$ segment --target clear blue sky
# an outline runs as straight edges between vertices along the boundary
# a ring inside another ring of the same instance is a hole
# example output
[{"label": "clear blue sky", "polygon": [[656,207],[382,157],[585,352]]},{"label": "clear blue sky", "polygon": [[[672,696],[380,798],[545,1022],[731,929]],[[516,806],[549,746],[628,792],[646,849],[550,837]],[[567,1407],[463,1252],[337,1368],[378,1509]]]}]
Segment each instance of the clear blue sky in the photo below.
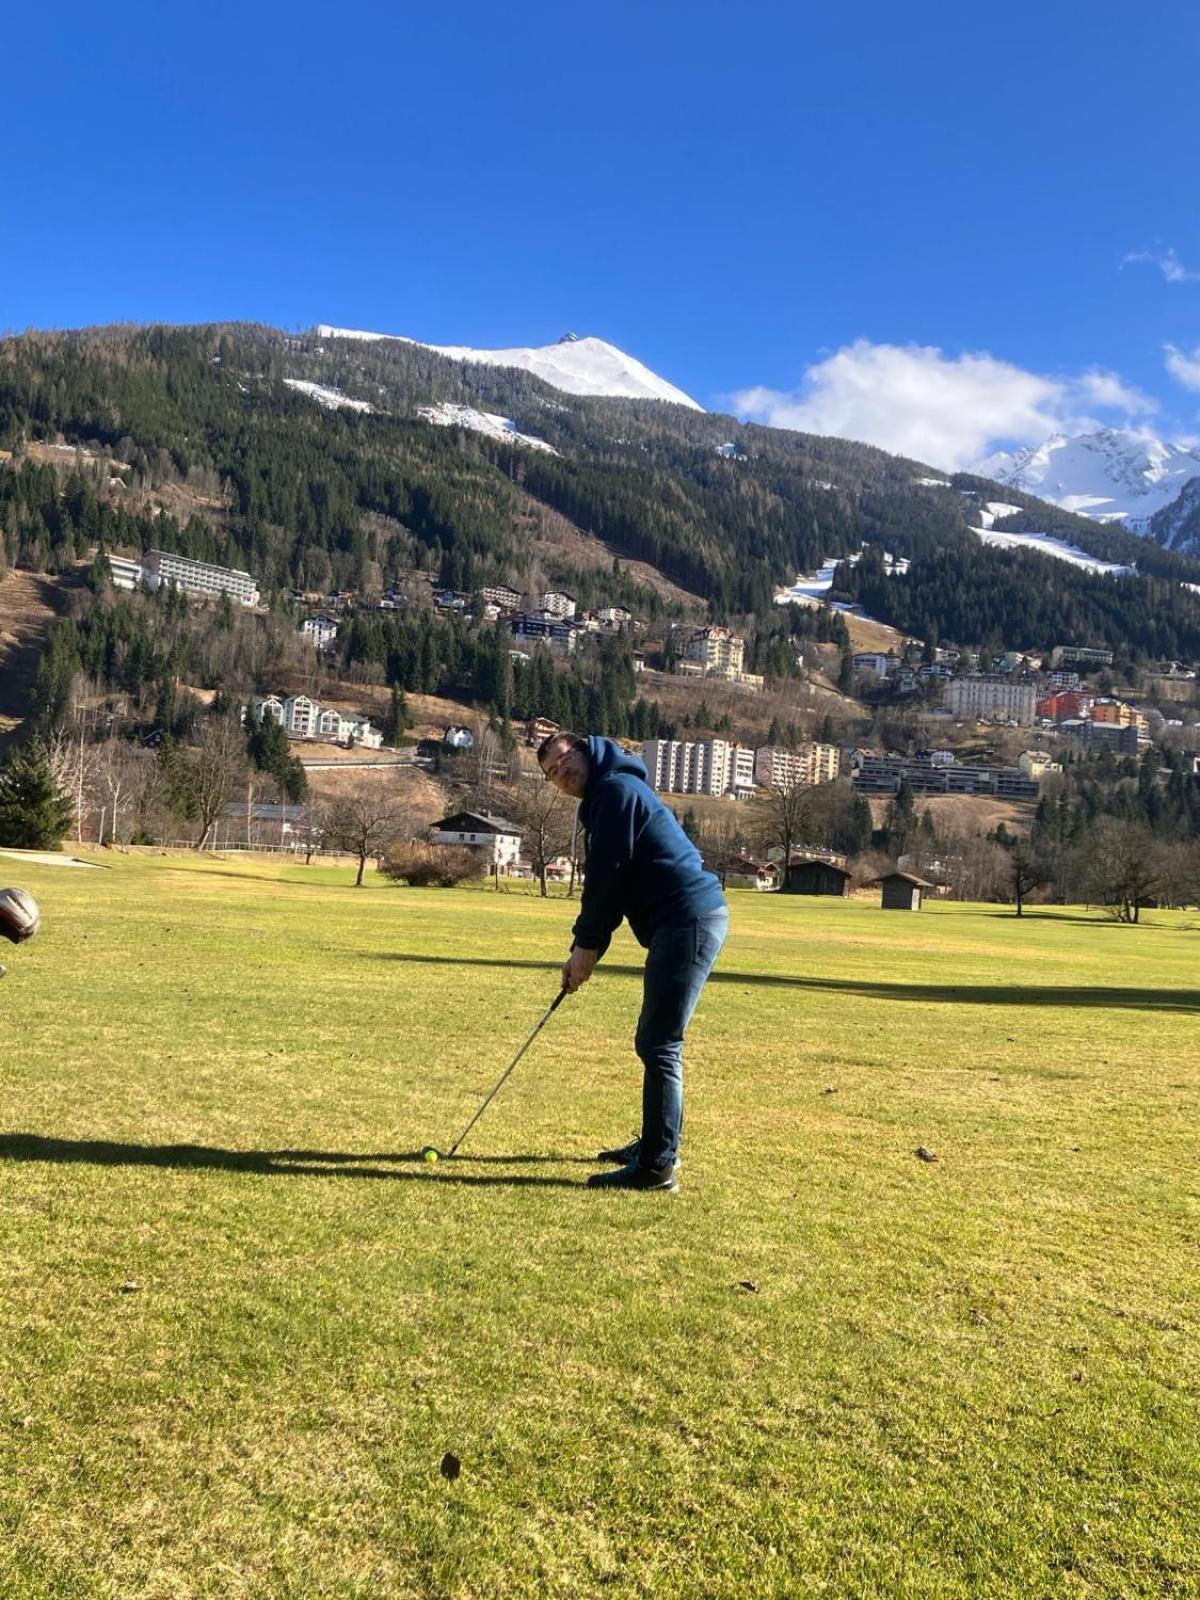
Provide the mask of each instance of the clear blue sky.
[{"label": "clear blue sky", "polygon": [[653,4],[340,4],[79,5],[21,7],[6,23],[0,330],[115,321],[253,319],[291,328],[323,321],[481,347],[550,342],[567,328],[608,337],[710,407],[755,387],[742,412],[888,428],[854,399],[863,384],[883,407],[934,403],[931,444],[967,449],[946,419],[983,391],[987,441],[1036,433],[1044,420],[1149,421],[1166,434],[1200,433],[1199,21],[1192,5],[1017,2],[997,12],[953,4]]}]

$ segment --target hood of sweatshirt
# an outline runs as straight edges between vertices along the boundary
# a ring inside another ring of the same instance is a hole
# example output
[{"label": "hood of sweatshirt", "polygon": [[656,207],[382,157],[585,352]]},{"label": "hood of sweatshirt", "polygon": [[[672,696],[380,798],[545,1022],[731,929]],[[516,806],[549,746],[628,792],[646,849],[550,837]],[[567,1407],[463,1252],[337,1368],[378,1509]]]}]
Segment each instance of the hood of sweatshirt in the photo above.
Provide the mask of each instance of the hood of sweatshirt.
[{"label": "hood of sweatshirt", "polygon": [[648,777],[647,769],[641,759],[628,753],[613,739],[602,736],[593,735],[587,738],[590,768],[585,798],[602,779],[616,773],[622,773],[646,782]]}]

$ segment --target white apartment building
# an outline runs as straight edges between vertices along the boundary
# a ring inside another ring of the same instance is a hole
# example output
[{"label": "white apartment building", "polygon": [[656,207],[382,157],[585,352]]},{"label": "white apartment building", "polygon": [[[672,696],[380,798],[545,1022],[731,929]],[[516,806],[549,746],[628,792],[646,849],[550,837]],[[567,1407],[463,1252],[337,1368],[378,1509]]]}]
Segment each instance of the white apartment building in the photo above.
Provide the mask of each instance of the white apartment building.
[{"label": "white apartment building", "polygon": [[754,754],[754,780],[765,787],[790,788],[801,785],[814,785],[832,781],[838,777],[840,766],[839,746],[811,741],[793,750],[771,745],[759,747]]},{"label": "white apartment building", "polygon": [[108,560],[114,587],[125,590],[135,590],[143,580],[143,569],[141,563],[130,559],[109,554]]},{"label": "white apartment building", "polygon": [[990,674],[969,674],[953,678],[945,686],[945,706],[956,716],[978,720],[1010,720],[1021,725],[1031,725],[1035,717],[1037,690],[1035,684]]},{"label": "white apartment building", "polygon": [[720,739],[692,741],[653,739],[644,743],[642,760],[646,766],[650,783],[657,791],[667,793],[693,793],[718,796],[753,787],[753,756],[748,747]]},{"label": "white apartment building", "polygon": [[274,720],[282,726],[289,737],[299,739],[318,739],[366,748],[379,749],[384,741],[382,731],[373,727],[368,718],[344,716],[333,708],[323,708],[309,697],[297,695],[282,699],[274,694],[253,701],[242,713],[258,721]]},{"label": "white apartment building", "polygon": [[254,580],[249,573],[193,560],[162,550],[149,550],[142,559],[143,582],[153,590],[167,584],[185,591],[213,598],[226,594],[244,606],[258,605],[260,596]]},{"label": "white apartment building", "polygon": [[575,597],[563,591],[549,591],[537,597],[538,608],[554,617],[562,619],[571,619],[575,617],[577,609],[577,602]]},{"label": "white apartment building", "polygon": [[321,649],[336,639],[338,632],[338,625],[333,619],[323,616],[315,616],[304,619],[300,630],[305,639]]},{"label": "white apartment building", "polygon": [[689,639],[683,653],[684,660],[700,663],[706,672],[722,671],[732,675],[739,675],[743,673],[745,640],[723,626],[713,625],[695,631]]}]

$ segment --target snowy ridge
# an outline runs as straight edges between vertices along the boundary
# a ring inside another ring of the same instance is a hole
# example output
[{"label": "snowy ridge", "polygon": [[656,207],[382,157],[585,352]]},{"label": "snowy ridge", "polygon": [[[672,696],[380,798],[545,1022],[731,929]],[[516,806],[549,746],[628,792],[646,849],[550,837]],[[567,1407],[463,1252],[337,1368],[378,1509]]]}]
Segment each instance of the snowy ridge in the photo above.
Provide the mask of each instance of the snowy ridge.
[{"label": "snowy ridge", "polygon": [[580,338],[569,334],[551,346],[479,351],[470,347],[432,345],[400,336],[318,325],[318,337],[377,341],[386,339],[421,346],[453,360],[525,370],[563,392],[581,396],[656,399],[703,410],[695,401],[632,357],[603,340],[594,337]]},{"label": "snowy ridge", "polygon": [[283,379],[285,385],[312,398],[320,405],[327,409],[347,408],[365,413],[371,413],[374,409],[370,404],[350,397],[336,389],[304,380]]},{"label": "snowy ridge", "polygon": [[1146,532],[1150,517],[1176,499],[1188,482],[1200,476],[1200,450],[1112,429],[1073,437],[1057,434],[1038,446],[991,456],[975,469],[980,475],[1035,495],[1065,509],[1103,521],[1122,520],[1133,532]]},{"label": "snowy ridge", "polygon": [[437,405],[417,408],[417,416],[438,426],[459,426],[511,444],[515,443],[555,455],[560,453],[543,440],[518,432],[513,421],[498,415],[482,412],[468,406],[444,402]]}]

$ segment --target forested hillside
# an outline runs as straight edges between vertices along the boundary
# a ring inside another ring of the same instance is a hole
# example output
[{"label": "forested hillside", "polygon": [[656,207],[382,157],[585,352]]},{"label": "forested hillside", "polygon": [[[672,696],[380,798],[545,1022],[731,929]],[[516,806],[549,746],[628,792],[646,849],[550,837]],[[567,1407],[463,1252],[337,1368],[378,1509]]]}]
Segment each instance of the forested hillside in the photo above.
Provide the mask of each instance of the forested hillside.
[{"label": "forested hillside", "polygon": [[[712,620],[773,619],[775,590],[828,559],[868,550],[859,567],[841,569],[841,592],[884,623],[962,645],[1047,646],[1065,638],[1107,644],[1124,657],[1200,655],[1200,598],[1184,584],[1200,582],[1200,563],[981,480],[943,475],[863,445],[756,426],[662,402],[567,397],[526,373],[457,363],[416,345],[292,336],[259,326],[119,328],[0,340],[0,563],[54,572],[97,545],[134,555],[150,544],[250,570],[271,602],[293,589],[377,592],[399,572],[418,568],[461,591],[499,580],[528,588],[531,574],[571,588],[585,604],[624,603],[652,617],[667,603],[656,588],[631,576],[628,563],[642,561],[702,602]],[[1039,553],[984,548],[970,529],[990,498],[1019,507],[998,529],[1038,528],[1109,560],[1138,563],[1138,577],[1099,577]],[[417,408],[451,402],[503,415],[557,455],[422,419]],[[571,528],[604,547],[613,559],[585,562],[546,533],[551,526]],[[327,406],[287,385],[288,379],[323,385],[373,409]],[[65,467],[38,458],[38,447],[77,446]],[[912,560],[906,576],[884,575],[883,551]]]}]

